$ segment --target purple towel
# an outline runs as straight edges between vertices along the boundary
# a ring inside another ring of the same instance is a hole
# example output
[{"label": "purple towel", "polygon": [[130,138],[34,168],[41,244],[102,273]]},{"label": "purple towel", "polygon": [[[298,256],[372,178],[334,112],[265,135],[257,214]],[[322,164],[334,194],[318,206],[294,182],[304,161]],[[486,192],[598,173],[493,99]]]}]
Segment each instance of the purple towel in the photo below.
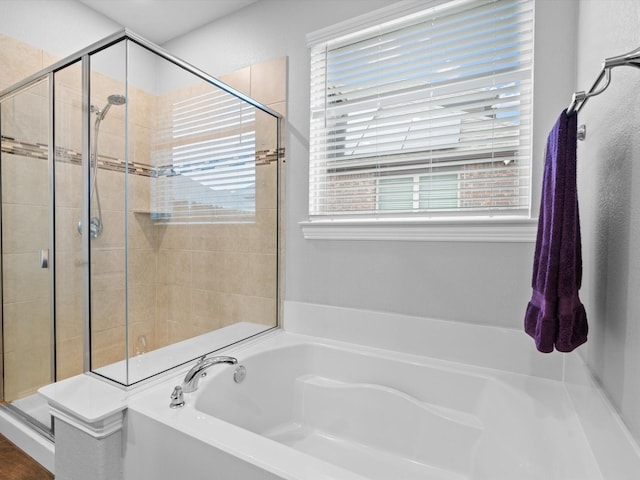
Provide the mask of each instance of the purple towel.
[{"label": "purple towel", "polygon": [[525,331],[534,338],[538,350],[547,353],[552,352],[555,347],[558,351],[570,352],[587,340],[588,328],[585,309],[578,296],[582,275],[581,244],[576,181],[576,149],[577,115],[567,115],[565,110],[561,114],[548,137],[536,244],[532,280],[533,293],[525,314]]}]

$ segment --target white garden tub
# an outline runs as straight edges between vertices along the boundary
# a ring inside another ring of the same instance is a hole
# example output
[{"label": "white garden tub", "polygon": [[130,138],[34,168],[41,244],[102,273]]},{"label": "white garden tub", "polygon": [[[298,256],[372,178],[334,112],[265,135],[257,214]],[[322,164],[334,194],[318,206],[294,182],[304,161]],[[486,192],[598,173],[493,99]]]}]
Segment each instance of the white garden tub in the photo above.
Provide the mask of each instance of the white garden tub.
[{"label": "white garden tub", "polygon": [[169,409],[169,395],[184,373],[136,395],[129,404],[126,432],[125,479],[152,480],[176,479],[297,479],[464,480],[602,480],[602,476],[562,382],[315,338],[278,331],[250,344],[225,351],[246,368],[246,378],[240,383],[234,382],[234,365],[218,365],[211,368],[195,393],[185,394],[186,405],[179,409]]}]

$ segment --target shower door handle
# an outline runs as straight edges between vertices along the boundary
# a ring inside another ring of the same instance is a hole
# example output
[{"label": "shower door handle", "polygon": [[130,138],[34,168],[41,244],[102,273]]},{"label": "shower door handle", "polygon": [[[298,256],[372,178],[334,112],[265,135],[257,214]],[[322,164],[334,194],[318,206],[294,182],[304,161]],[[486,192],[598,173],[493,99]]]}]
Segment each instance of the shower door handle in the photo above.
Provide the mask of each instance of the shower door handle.
[{"label": "shower door handle", "polygon": [[49,266],[49,249],[42,249],[40,252],[40,267],[44,269],[48,268]]}]

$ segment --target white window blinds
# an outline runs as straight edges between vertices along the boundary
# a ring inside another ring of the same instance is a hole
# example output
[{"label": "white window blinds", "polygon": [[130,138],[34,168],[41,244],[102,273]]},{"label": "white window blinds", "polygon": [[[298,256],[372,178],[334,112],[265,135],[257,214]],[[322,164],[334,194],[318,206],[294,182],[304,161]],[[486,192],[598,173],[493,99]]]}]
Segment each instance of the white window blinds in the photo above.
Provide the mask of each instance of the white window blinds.
[{"label": "white window blinds", "polygon": [[243,100],[219,89],[215,89],[186,99],[173,102],[167,108],[165,124],[158,127],[160,140],[153,156],[156,172],[152,195],[152,218],[158,222],[177,223],[232,223],[252,221],[255,215],[255,175],[256,153],[255,108]]},{"label": "white window blinds", "polygon": [[357,215],[382,216],[529,215],[530,133],[533,25],[533,0],[461,0],[433,2],[427,10],[311,46],[310,217]]}]

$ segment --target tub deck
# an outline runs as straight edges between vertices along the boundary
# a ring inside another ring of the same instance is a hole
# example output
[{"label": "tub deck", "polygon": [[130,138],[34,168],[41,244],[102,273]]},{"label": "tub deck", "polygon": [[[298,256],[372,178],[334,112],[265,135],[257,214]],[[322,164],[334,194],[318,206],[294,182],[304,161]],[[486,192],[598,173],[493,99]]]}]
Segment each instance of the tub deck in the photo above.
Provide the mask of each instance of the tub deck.
[{"label": "tub deck", "polygon": [[[212,469],[223,472],[228,462],[230,475],[239,468],[233,459],[256,473],[245,473],[242,478],[331,479],[482,480],[603,480],[563,382],[309,337],[279,331],[251,344],[226,351],[247,368],[247,377],[241,384],[233,381],[234,366],[213,367],[201,381],[199,391],[186,395],[186,407],[176,410],[168,409],[168,396],[176,379],[155,386],[132,401],[128,408],[133,431],[152,438],[179,430],[181,442],[191,442],[194,450],[204,449],[219,455],[214,465],[200,455],[197,468],[189,459],[189,447],[183,452],[185,464],[194,471],[172,470],[168,461],[146,478],[133,462],[127,464],[132,476],[141,480],[171,478],[171,474],[189,474],[189,478],[210,478]],[[169,454],[156,450],[152,454],[157,459]],[[140,452],[136,445],[133,450],[139,458]]]}]

